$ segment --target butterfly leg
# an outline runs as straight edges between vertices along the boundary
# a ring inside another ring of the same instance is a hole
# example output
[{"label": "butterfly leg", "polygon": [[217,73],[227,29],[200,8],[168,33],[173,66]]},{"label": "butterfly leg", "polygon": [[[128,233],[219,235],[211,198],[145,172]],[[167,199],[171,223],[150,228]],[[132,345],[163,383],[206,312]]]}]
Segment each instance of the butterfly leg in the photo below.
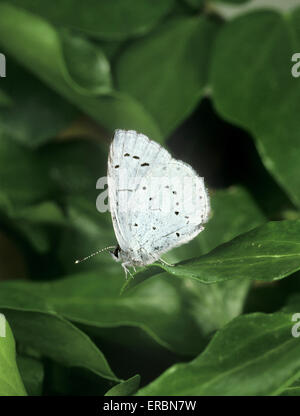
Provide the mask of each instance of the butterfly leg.
[{"label": "butterfly leg", "polygon": [[169,263],[164,260],[160,258],[159,260],[161,263],[170,267],[174,267],[174,265]]},{"label": "butterfly leg", "polygon": [[129,272],[129,275],[133,278],[134,278],[132,274],[128,268],[126,267],[131,263],[125,262],[121,264],[123,269],[124,269],[125,273],[125,278],[127,281],[127,275]]}]

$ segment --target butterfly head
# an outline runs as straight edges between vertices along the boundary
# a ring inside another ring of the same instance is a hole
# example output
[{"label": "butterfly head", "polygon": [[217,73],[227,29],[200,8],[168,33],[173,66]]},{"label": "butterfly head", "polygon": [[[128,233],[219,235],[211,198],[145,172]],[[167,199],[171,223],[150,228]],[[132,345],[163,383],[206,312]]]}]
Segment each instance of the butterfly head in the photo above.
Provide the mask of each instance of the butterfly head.
[{"label": "butterfly head", "polygon": [[109,252],[115,261],[119,262],[121,260],[120,255],[121,249],[119,245],[117,245],[114,249],[113,251],[109,251]]}]

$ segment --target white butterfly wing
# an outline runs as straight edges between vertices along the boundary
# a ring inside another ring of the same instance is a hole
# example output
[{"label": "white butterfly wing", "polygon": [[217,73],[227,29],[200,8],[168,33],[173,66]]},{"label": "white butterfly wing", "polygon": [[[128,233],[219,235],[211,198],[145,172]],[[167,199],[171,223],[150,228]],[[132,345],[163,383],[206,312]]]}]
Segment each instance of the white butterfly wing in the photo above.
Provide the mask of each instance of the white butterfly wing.
[{"label": "white butterfly wing", "polygon": [[108,190],[109,202],[113,225],[117,240],[122,250],[130,249],[135,250],[139,247],[139,242],[133,238],[132,226],[133,220],[130,208],[134,203],[136,195],[136,191],[139,187],[139,182],[144,177],[148,176],[152,169],[156,166],[163,165],[167,163],[171,160],[171,156],[165,149],[155,142],[148,139],[145,135],[132,131],[116,130],[110,148],[108,163]]},{"label": "white butterfly wing", "polygon": [[[183,162],[172,159],[166,164],[159,166],[151,171],[151,181],[145,181],[145,183],[139,191],[140,198],[147,210],[130,210],[127,222],[131,224],[130,234],[132,239],[138,242],[139,247],[143,253],[143,261],[146,263],[151,263],[156,260],[164,253],[175,247],[186,243],[192,239],[204,229],[203,225],[207,222],[210,212],[210,208],[209,197],[204,184],[203,178],[199,177],[191,167]],[[148,185],[150,184],[150,188],[142,189]]]}]

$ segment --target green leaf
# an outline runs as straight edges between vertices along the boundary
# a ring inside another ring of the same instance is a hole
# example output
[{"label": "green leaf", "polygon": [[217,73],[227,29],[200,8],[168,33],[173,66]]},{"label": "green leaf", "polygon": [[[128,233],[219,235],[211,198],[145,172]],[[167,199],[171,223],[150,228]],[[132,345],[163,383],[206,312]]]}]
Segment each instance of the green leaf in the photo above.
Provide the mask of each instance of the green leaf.
[{"label": "green leaf", "polygon": [[112,88],[112,82],[109,62],[108,61],[100,48],[82,37],[73,34],[65,30],[61,30],[60,35],[62,46],[63,55],[68,72],[72,79],[76,80],[80,85],[82,87],[96,95],[110,92]]},{"label": "green leaf", "polygon": [[86,0],[82,2],[78,0],[53,0],[47,3],[41,0],[12,0],[11,3],[25,8],[32,12],[50,20],[54,23],[81,31],[93,36],[106,39],[123,39],[135,35],[139,35],[147,32],[170,11],[173,5],[173,0],[151,0],[151,3],[147,0],[114,0],[113,5],[110,0]]},{"label": "green leaf", "polygon": [[[205,230],[189,243],[173,250],[164,256],[168,262],[174,263],[181,260],[205,254],[219,245],[230,240],[238,235],[251,229],[265,221],[264,217],[248,193],[243,188],[233,187],[227,190],[218,191],[211,195],[212,217],[207,224]],[[238,279],[222,282],[216,285],[206,285],[192,279],[186,278],[180,281],[184,297],[191,314],[193,315],[203,334],[209,334],[216,329],[222,326],[241,313],[248,290],[250,286],[250,280],[246,279]],[[151,276],[151,269],[146,272],[137,273],[134,278],[127,281],[124,288],[129,289],[141,283],[147,276]]]},{"label": "green leaf", "polygon": [[105,396],[127,396],[134,395],[137,391],[139,387],[140,383],[140,377],[141,376],[137,375],[113,387],[105,393]]},{"label": "green leaf", "polygon": [[[19,53],[15,58],[23,64],[29,64],[28,68],[35,71],[45,81],[56,82],[56,88],[71,87],[76,92],[81,95],[96,95],[100,93],[105,93],[111,90],[110,66],[105,56],[102,52],[100,48],[86,39],[65,30],[59,30],[49,24],[45,21],[34,15],[2,1],[0,5],[1,15],[1,33],[9,34],[11,28],[12,20],[16,18],[18,23],[26,25],[26,32],[24,33],[25,28],[21,27],[17,29],[20,36],[23,35],[22,44],[16,40],[7,42],[1,39],[5,47],[12,48],[11,53]],[[32,53],[34,47],[44,48]],[[32,48],[27,50],[29,41],[32,43]],[[52,58],[52,63],[46,60]],[[45,71],[43,74],[38,71]]]},{"label": "green leaf", "polygon": [[202,232],[193,240],[188,244],[183,245],[169,252],[165,256],[168,262],[174,263],[186,259],[208,253],[219,245],[223,243],[227,242],[240,234],[252,229],[266,221],[264,216],[247,191],[240,187],[232,187],[225,190],[218,190],[211,194],[211,217],[205,226],[205,230]]},{"label": "green leaf", "polygon": [[[11,106],[13,102],[11,98],[4,90],[0,89],[0,107],[7,107]],[[2,112],[2,109],[1,110]]]},{"label": "green leaf", "polygon": [[[160,131],[153,119],[138,102],[126,95],[113,90],[107,95],[99,94],[103,79],[108,79],[107,72],[107,64],[101,51],[97,51],[97,46],[91,44],[87,47],[87,41],[69,41],[68,52],[61,37],[61,33],[52,26],[48,22],[37,16],[6,3],[0,3],[0,44],[3,49],[47,84],[56,91],[92,117],[110,131],[119,128],[140,130],[157,141],[162,140]],[[90,58],[74,69],[74,63],[78,64],[78,59],[83,57]],[[89,74],[84,69],[88,67],[94,68],[93,75],[89,83]],[[79,51],[79,56],[73,56],[73,51]],[[96,71],[97,64],[100,71],[104,71],[103,75]],[[95,82],[99,77],[101,81],[98,86]],[[72,67],[72,73],[68,70]]]},{"label": "green leaf", "polygon": [[288,385],[295,381],[300,374],[299,340],[291,336],[292,323],[289,314],[279,313],[268,315],[258,313],[251,315],[245,315],[237,318],[216,333],[204,352],[190,363],[177,364],[171,367],[159,377],[147,386],[139,391],[138,395],[163,395],[167,396],[174,395],[270,395],[277,394]]},{"label": "green leaf", "polygon": [[[229,241],[240,234],[250,230],[265,222],[265,218],[246,190],[240,187],[232,187],[226,190],[217,191],[211,195],[211,217],[205,227],[205,230],[199,234],[196,238],[187,244],[174,249],[165,255],[166,260],[172,264],[201,255],[206,254],[221,244]],[[128,280],[124,286],[124,290],[136,286],[148,276],[152,276],[150,270],[146,273],[137,273],[134,279]],[[206,289],[202,286],[196,285],[192,282],[188,282],[188,286],[192,288],[198,287],[201,292],[203,290],[209,292],[212,290],[214,294],[216,289]],[[233,285],[228,285],[232,290]],[[159,272],[158,267],[155,271]],[[222,286],[226,288],[226,284]]]},{"label": "green leaf", "polygon": [[283,11],[283,12],[291,10],[299,6],[297,0],[287,0],[283,1],[279,0],[219,0],[212,0],[211,4],[214,11],[216,13],[220,16],[226,19],[231,19],[238,16],[249,12],[268,9],[273,10]]},{"label": "green leaf", "polygon": [[249,2],[251,0],[214,0],[212,1],[217,3],[219,2],[231,4],[241,4]]},{"label": "green leaf", "polygon": [[107,148],[99,143],[86,140],[75,139],[59,143],[50,143],[39,150],[39,156],[48,175],[62,193],[61,197],[65,199],[70,195],[80,195],[93,200],[95,212],[95,201],[99,192],[96,189],[96,184],[99,177],[106,176],[107,164],[107,159],[108,145]]},{"label": "green leaf", "polygon": [[299,130],[299,117],[297,105],[300,95],[299,81],[291,75],[292,64],[291,60],[293,53],[299,49],[300,43],[300,34],[297,29],[300,13],[299,8],[288,17],[272,11],[262,11],[244,15],[227,23],[217,38],[212,61],[211,79],[214,103],[221,116],[251,132],[255,140],[257,148],[266,167],[285,190],[295,204],[300,205],[299,152],[294,150],[300,147]]},{"label": "green leaf", "polygon": [[283,396],[300,396],[300,380],[297,380],[297,381],[286,388],[280,395]]},{"label": "green leaf", "polygon": [[11,221],[11,227],[21,232],[37,251],[42,252],[48,251],[50,247],[50,232],[49,234],[50,227],[60,227],[69,225],[68,219],[64,215],[58,205],[51,201],[47,201],[20,208],[11,205],[6,213]]},{"label": "green leaf", "polygon": [[[59,360],[66,365],[75,365],[74,362],[85,360],[79,365],[87,367],[88,349],[92,349],[93,345],[82,346],[82,351],[86,350],[84,356],[80,355],[80,343],[88,343],[81,332],[77,330],[65,320],[98,328],[114,328],[122,326],[130,326],[140,328],[162,346],[180,354],[190,355],[198,353],[204,344],[204,339],[196,324],[185,307],[181,294],[168,275],[159,278],[151,279],[124,295],[120,296],[120,288],[124,278],[123,272],[118,264],[111,261],[110,265],[103,264],[100,271],[98,270],[49,283],[36,283],[16,281],[12,282],[3,282],[0,286],[0,308],[12,309],[25,312],[10,312],[16,315],[12,323],[17,338],[20,337],[33,347],[54,359]],[[52,342],[54,335],[58,340],[64,330],[65,343],[78,345],[78,349],[72,348],[70,352],[65,345]],[[88,353],[99,356],[98,360],[101,364],[100,351]],[[31,334],[35,333],[34,340]]]},{"label": "green leaf", "polygon": [[251,283],[248,279],[231,280],[210,285],[201,284],[191,279],[185,279],[182,283],[184,291],[184,296],[189,307],[190,312],[196,321],[203,336],[210,336],[216,330],[222,327],[243,312],[243,308]]},{"label": "green leaf", "polygon": [[37,396],[41,395],[42,391],[42,386],[44,378],[44,371],[43,364],[39,360],[29,357],[21,355],[17,355],[17,361],[21,376],[29,396]]},{"label": "green leaf", "polygon": [[98,256],[94,256],[90,261],[81,263],[80,265],[74,263],[76,259],[82,258],[98,249],[106,247],[115,244],[116,240],[114,234],[111,221],[110,213],[99,213],[95,208],[95,199],[91,200],[78,195],[68,198],[66,210],[71,226],[65,229],[58,248],[58,256],[64,264],[64,269],[69,273],[77,273],[83,270],[101,268],[106,265],[114,270],[120,272],[120,266],[116,268],[114,262],[108,252]]},{"label": "green leaf", "polygon": [[[58,249],[61,258],[67,272],[78,272],[78,266],[74,266],[74,260],[89,254],[97,249],[114,243],[115,239],[109,213],[99,213],[96,208],[97,196],[108,190],[96,189],[97,179],[106,177],[107,163],[107,148],[98,143],[85,140],[70,140],[64,143],[51,143],[41,149],[39,153],[50,178],[55,182],[60,198],[63,202],[68,223],[62,234]],[[94,266],[95,260],[82,265],[85,269]],[[107,257],[105,255],[94,259],[101,261]]]},{"label": "green leaf", "polygon": [[63,318],[45,307],[38,295],[30,292],[30,283],[20,283],[23,287],[23,291],[17,291],[18,285],[16,282],[16,292],[8,290],[6,299],[1,299],[0,310],[4,312],[14,331],[16,339],[24,345],[28,346],[39,352],[44,356],[49,357],[61,364],[72,367],[83,367],[106,379],[120,381],[111,370],[103,354],[96,346],[87,335]]},{"label": "green leaf", "polygon": [[256,280],[260,280],[271,281],[281,279],[291,274],[300,269],[300,255],[299,248],[300,220],[290,220],[285,221],[270,222],[235,238],[229,242],[218,247],[211,252],[199,258],[185,261],[180,263],[174,267],[158,264],[163,269],[174,275],[181,277],[189,277],[203,283],[214,283],[232,279],[246,278]]},{"label": "green leaf", "polygon": [[65,225],[67,222],[61,209],[58,205],[51,201],[46,201],[31,206],[27,206],[19,209],[14,209],[9,213],[14,219],[18,220],[27,221],[31,223],[41,224],[40,223],[55,225]]},{"label": "green leaf", "polygon": [[186,3],[190,6],[196,9],[199,9],[204,6],[205,0],[185,0]]},{"label": "green leaf", "polygon": [[[52,191],[53,187],[53,183],[48,177],[43,165],[37,154],[5,137],[1,137],[1,132],[0,135],[1,138],[0,143],[0,204],[8,211],[12,211],[16,205],[19,207],[36,202],[42,199],[47,198]],[[17,166],[17,174],[16,171],[16,164]]]},{"label": "green leaf", "polygon": [[[5,319],[3,315],[0,315],[0,396],[25,396],[26,392],[21,378],[19,372],[16,362],[16,356],[15,343],[13,335],[8,323]],[[5,331],[2,330],[5,326]]]},{"label": "green leaf", "polygon": [[52,139],[74,119],[77,113],[76,109],[57,94],[47,87],[37,79],[9,60],[9,64],[8,68],[9,74],[2,82],[3,88],[9,95],[10,104],[5,108],[1,109],[0,120],[0,132],[10,138],[28,146],[33,147],[40,145]]},{"label": "green leaf", "polygon": [[172,20],[166,23],[149,36],[134,42],[125,50],[117,63],[116,73],[120,89],[139,100],[155,119],[166,136],[173,130],[190,114],[203,96],[204,90],[207,85],[208,70],[212,45],[219,25],[203,17],[192,17]]}]

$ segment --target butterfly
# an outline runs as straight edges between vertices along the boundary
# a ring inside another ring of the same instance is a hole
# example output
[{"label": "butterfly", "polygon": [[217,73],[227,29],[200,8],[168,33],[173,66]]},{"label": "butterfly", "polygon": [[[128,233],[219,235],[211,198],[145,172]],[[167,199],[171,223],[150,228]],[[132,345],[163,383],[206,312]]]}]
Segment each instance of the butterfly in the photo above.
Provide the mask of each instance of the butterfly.
[{"label": "butterfly", "polygon": [[[159,261],[167,264],[160,256],[173,248],[188,242],[204,230],[204,224],[208,221],[210,213],[210,202],[203,178],[199,176],[190,165],[179,160],[174,159],[166,149],[143,134],[134,131],[116,130],[109,151],[107,177],[109,206],[115,235],[118,243],[110,253],[115,260],[121,263],[126,275],[131,274],[128,267],[144,266]],[[89,256],[113,247],[108,247]]]}]

